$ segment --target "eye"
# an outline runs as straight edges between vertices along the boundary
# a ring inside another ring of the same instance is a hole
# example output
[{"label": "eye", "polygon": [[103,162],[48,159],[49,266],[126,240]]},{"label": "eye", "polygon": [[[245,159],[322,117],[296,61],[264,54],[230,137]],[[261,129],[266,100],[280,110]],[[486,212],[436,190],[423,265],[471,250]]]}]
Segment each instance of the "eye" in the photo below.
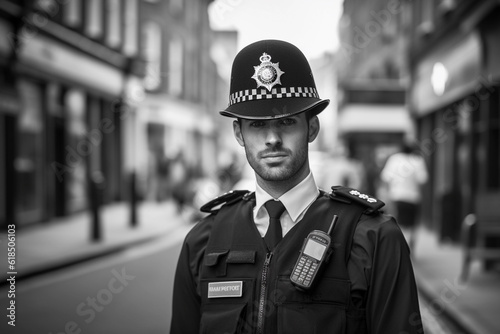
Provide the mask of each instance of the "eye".
[{"label": "eye", "polygon": [[281,124],[285,125],[287,126],[292,125],[296,123],[296,120],[292,118],[285,118],[281,120]]},{"label": "eye", "polygon": [[250,127],[256,127],[254,128],[262,127],[266,124],[265,123],[264,121],[254,121],[250,123]]}]

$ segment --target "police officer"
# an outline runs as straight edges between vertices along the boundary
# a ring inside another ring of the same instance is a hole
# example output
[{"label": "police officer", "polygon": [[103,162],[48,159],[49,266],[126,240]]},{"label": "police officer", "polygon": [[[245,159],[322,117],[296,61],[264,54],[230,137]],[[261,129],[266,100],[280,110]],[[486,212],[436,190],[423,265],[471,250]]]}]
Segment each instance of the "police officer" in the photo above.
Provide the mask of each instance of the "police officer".
[{"label": "police officer", "polygon": [[[235,118],[233,129],[237,142],[245,149],[247,160],[255,172],[256,192],[238,191],[230,192],[204,205],[201,210],[212,213],[194,226],[184,241],[175,276],[171,333],[385,333],[423,333],[415,282],[407,244],[394,219],[379,212],[384,202],[353,189],[337,186],[327,193],[317,188],[308,163],[308,144],[315,140],[320,128],[317,114],[324,110],[330,100],[320,99],[308,62],[299,49],[285,41],[265,40],[251,44],[240,51],[233,63],[228,107],[220,114]],[[328,232],[332,242],[325,244],[311,241],[306,245],[304,241],[313,230]],[[307,264],[299,264],[299,258]]]}]

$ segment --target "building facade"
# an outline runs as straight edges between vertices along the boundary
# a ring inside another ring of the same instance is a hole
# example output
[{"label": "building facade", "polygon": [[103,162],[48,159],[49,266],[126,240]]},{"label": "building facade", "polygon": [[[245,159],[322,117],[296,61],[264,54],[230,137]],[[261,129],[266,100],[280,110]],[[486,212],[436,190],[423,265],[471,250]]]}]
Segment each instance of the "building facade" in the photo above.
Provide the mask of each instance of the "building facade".
[{"label": "building facade", "polygon": [[[141,51],[146,63],[144,83],[146,92],[144,100],[139,105],[137,128],[139,149],[136,156],[142,165],[137,166],[141,174],[142,190],[148,198],[161,199],[167,197],[177,181],[183,187],[190,187],[181,179],[186,178],[192,180],[215,175],[217,167],[217,138],[214,120],[216,116],[219,79],[216,65],[211,56],[211,49],[213,34],[209,24],[208,11],[209,1],[199,1],[195,2],[180,0],[160,1],[150,0],[144,2],[141,19],[142,25],[142,38]],[[171,175],[170,182],[161,179],[165,177],[158,172],[158,167],[164,159],[173,165],[181,163],[186,171],[183,175]],[[163,189],[158,189],[157,185],[164,183]]]},{"label": "building facade", "polygon": [[408,1],[406,5],[411,21],[408,37],[410,42],[408,56],[412,80],[409,89],[409,107],[418,125],[418,142],[422,153],[427,159],[431,173],[430,185],[426,188],[424,207],[427,222],[439,235],[442,240],[458,240],[460,236],[460,227],[464,217],[475,210],[474,203],[478,193],[500,192],[500,114],[499,110],[500,44],[498,37],[500,30],[500,7],[497,1],[475,1],[435,0],[431,1]]},{"label": "building facade", "polygon": [[374,1],[360,0],[345,0],[343,7],[343,14],[339,23],[339,33],[340,45],[337,56],[338,88],[338,129],[339,137],[344,143],[351,157],[362,162],[365,168],[363,191],[377,195],[380,189],[379,174],[388,155],[395,151],[403,139],[413,134],[413,124],[409,114],[406,102],[406,89],[408,82],[408,67],[406,55],[407,44],[402,32],[406,29],[407,23],[401,2],[381,0]]},{"label": "building facade", "polygon": [[122,112],[123,103],[142,90],[139,80],[141,76],[138,55],[138,15],[139,1],[63,1],[2,1],[0,5],[0,55],[2,70],[0,86],[0,119],[1,191],[0,218],[4,224],[14,222],[21,226],[72,214],[86,209],[90,206],[89,190],[90,180],[106,181],[103,199],[105,203],[123,199],[126,173],[121,167],[126,157],[124,147],[124,124],[128,115]]}]

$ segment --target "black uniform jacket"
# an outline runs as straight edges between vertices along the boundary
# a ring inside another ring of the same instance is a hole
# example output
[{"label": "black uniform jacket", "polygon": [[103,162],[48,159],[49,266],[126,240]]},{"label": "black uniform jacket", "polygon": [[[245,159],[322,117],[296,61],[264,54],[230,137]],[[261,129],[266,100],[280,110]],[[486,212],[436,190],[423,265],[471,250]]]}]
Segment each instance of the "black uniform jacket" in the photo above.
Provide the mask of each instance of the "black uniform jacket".
[{"label": "black uniform jacket", "polygon": [[[323,194],[312,204],[301,221],[289,231],[274,250],[268,251],[253,221],[252,211],[255,204],[253,197],[247,195],[232,200],[218,211],[200,221],[187,235],[180,256],[175,277],[171,333],[385,333],[423,333],[418,304],[417,292],[407,244],[399,228],[393,218],[383,215],[372,204],[362,205],[359,200],[354,201],[348,196],[342,197]],[[290,275],[297,259],[305,237],[313,230],[327,230],[334,214],[338,215],[339,219],[332,233],[331,252],[324,269],[318,276],[312,288],[306,291],[297,289],[290,281]]]}]

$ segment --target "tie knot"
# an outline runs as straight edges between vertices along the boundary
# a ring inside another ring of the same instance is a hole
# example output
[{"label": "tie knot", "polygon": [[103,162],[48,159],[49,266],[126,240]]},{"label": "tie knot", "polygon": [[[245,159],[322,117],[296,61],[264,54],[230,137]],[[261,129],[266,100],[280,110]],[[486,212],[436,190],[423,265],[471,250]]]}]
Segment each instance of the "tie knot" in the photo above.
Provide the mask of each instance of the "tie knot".
[{"label": "tie knot", "polygon": [[269,200],[264,205],[270,217],[270,218],[279,219],[282,214],[285,210],[285,208],[281,201]]}]

